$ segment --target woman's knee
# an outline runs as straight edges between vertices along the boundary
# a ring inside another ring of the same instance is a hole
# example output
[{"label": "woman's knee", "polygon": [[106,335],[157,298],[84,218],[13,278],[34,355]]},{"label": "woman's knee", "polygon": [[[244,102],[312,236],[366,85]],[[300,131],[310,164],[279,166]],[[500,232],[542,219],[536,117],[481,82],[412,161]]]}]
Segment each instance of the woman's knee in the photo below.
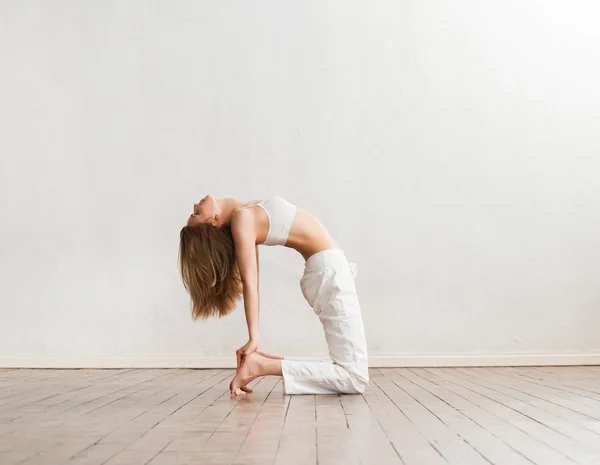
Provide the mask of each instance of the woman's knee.
[{"label": "woman's knee", "polygon": [[349,383],[348,389],[346,393],[349,394],[363,394],[367,390],[369,383],[369,379],[368,370],[364,373],[350,373]]},{"label": "woman's knee", "polygon": [[364,393],[367,389],[369,384],[369,379],[368,374],[365,376],[357,377],[355,383],[358,393],[360,394]]}]

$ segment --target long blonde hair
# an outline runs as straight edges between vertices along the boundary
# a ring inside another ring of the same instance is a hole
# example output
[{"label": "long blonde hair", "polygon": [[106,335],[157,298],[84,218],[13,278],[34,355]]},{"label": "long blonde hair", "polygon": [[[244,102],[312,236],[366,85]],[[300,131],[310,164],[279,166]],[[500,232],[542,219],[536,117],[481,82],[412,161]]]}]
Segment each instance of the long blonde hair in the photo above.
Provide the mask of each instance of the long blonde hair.
[{"label": "long blonde hair", "polygon": [[185,226],[180,231],[179,264],[184,287],[190,294],[192,302],[192,316],[193,320],[204,319],[213,316],[221,317],[230,313],[235,307],[237,301],[242,297],[243,287],[235,256],[235,247],[230,225],[219,227],[204,223],[193,227]]}]

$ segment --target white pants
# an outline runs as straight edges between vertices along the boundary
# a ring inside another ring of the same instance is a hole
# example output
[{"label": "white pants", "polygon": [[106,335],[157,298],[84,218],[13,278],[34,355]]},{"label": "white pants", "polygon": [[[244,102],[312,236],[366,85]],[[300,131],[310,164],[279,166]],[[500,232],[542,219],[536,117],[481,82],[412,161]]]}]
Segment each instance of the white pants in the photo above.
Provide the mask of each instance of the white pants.
[{"label": "white pants", "polygon": [[367,348],[362,317],[354,280],[356,274],[355,265],[348,262],[343,251],[339,249],[329,249],[311,256],[307,261],[301,283],[303,295],[319,317],[323,326],[328,347],[330,360],[315,361],[295,359],[285,357],[282,361],[282,370],[286,394],[316,394],[363,393],[369,383],[367,352]]}]

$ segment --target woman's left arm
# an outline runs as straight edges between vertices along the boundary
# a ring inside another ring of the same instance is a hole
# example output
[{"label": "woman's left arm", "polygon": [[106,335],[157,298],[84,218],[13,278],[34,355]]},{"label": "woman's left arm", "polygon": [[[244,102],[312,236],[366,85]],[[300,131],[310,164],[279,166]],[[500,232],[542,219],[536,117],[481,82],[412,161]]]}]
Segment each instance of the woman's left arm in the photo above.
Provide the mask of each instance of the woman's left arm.
[{"label": "woman's left arm", "polygon": [[249,339],[247,343],[236,351],[237,361],[238,367],[244,364],[245,360],[245,356],[257,350],[259,341],[259,304],[258,281],[258,259],[256,243],[256,235],[254,221],[250,213],[246,210],[239,210],[232,219],[231,225],[235,246],[236,259],[243,285],[244,306],[248,329]]}]

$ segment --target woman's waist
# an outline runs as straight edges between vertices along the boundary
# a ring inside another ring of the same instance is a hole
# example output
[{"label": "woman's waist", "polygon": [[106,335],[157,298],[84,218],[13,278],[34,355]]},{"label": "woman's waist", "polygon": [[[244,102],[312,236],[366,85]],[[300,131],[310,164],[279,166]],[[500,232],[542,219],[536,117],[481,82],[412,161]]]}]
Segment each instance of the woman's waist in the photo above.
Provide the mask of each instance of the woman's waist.
[{"label": "woman's waist", "polygon": [[346,267],[350,265],[345,253],[340,247],[330,247],[312,254],[306,261],[305,268],[305,273],[315,272],[330,269],[338,269]]}]

